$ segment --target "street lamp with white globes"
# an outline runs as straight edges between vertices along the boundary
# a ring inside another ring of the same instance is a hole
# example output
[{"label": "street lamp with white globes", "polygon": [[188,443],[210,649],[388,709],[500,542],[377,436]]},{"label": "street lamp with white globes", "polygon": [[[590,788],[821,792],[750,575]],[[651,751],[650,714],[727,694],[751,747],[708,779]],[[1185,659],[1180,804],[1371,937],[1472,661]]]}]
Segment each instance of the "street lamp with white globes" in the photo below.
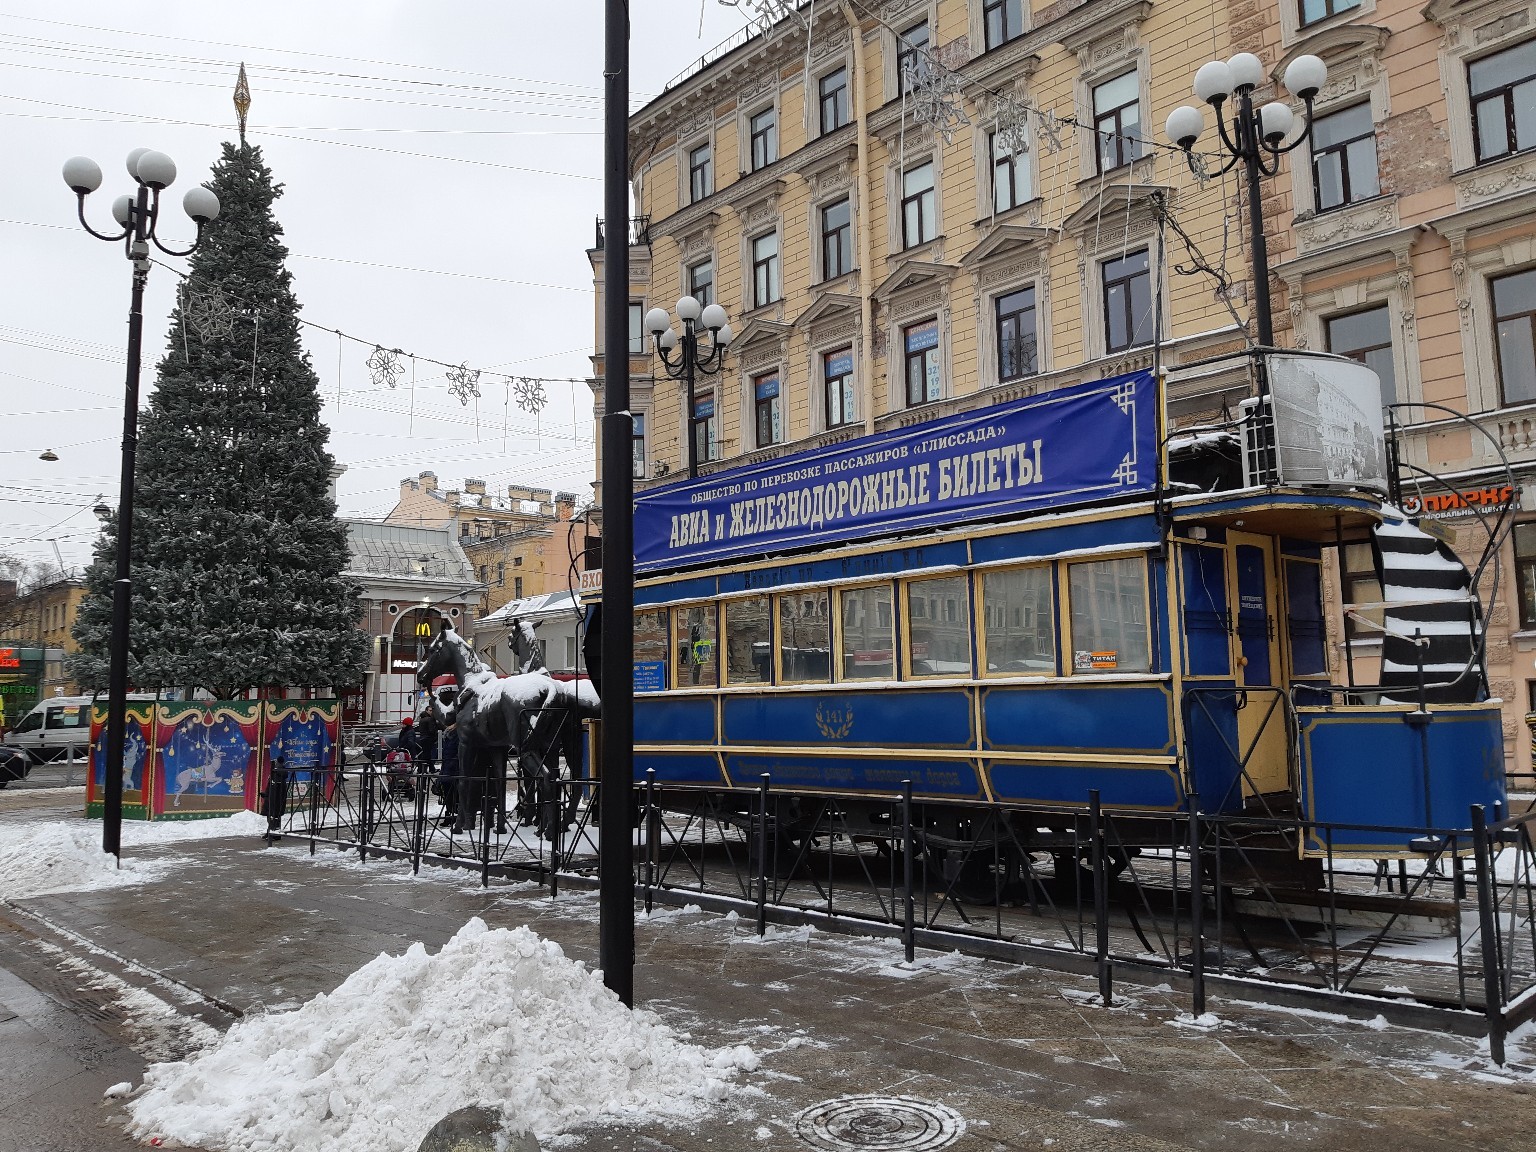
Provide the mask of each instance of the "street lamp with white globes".
[{"label": "street lamp with white globes", "polygon": [[201,185],[187,191],[182,206],[197,228],[197,237],[185,251],[168,248],[158,237],[161,192],[175,181],[177,167],[169,155],[140,147],[129,154],[126,168],[137,184],[136,194],[119,196],[111,207],[112,216],[122,231],[114,235],[99,232],[85,219],[85,198],[103,183],[100,167],[87,157],[73,157],[63,165],[64,183],[76,194],[79,220],[86,231],[99,240],[122,243],[133,270],[127,356],[125,408],[112,608],[108,711],[103,789],[103,850],[120,858],[127,671],[131,588],[130,575],[139,382],[142,338],[142,301],[150,265],[149,244],[170,256],[188,256],[195,250],[207,224],[218,216],[221,207],[216,194]]},{"label": "street lamp with white globes", "polygon": [[[697,477],[698,451],[696,430],[700,423],[695,416],[695,374],[715,375],[721,371],[726,350],[733,336],[725,309],[717,304],[702,306],[693,296],[684,296],[675,303],[682,330],[681,335],[672,328],[667,312],[659,307],[651,309],[644,318],[644,327],[651,336],[668,378],[684,381],[686,390],[688,468],[689,478]],[[701,328],[708,331],[710,338],[708,349],[701,347]]]},{"label": "street lamp with white globes", "polygon": [[[1325,61],[1314,55],[1297,56],[1285,69],[1283,85],[1306,105],[1300,134],[1287,141],[1296,120],[1288,104],[1274,100],[1255,109],[1252,95],[1264,78],[1263,64],[1253,53],[1241,52],[1226,61],[1209,61],[1196,72],[1193,84],[1194,94],[1213,109],[1220,139],[1229,158],[1216,174],[1225,173],[1241,161],[1245,168],[1250,217],[1254,285],[1259,347],[1273,347],[1274,339],[1269,294],[1267,248],[1262,219],[1259,179],[1278,172],[1279,157],[1301,146],[1310,137],[1314,121],[1314,100],[1327,79]],[[1164,126],[1168,138],[1185,151],[1192,170],[1199,171],[1193,149],[1205,128],[1205,118],[1199,107],[1185,105],[1171,111]],[[1227,100],[1233,101],[1230,125],[1223,114]],[[1268,392],[1263,372],[1259,376],[1260,395]]]}]

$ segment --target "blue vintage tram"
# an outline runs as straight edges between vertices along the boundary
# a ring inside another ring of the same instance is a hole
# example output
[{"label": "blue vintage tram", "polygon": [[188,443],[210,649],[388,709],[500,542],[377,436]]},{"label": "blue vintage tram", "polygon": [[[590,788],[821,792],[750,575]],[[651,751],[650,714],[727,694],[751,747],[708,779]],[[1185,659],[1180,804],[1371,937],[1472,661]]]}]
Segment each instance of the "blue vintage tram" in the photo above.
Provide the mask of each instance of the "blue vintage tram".
[{"label": "blue vintage tram", "polygon": [[[775,791],[834,798],[853,833],[889,832],[890,798],[910,779],[916,797],[1001,805],[1015,812],[1021,844],[1043,828],[1034,812],[1086,804],[1091,790],[1120,814],[1177,812],[1197,793],[1202,810],[1361,826],[1296,837],[1297,855],[1350,852],[1375,858],[1408,852],[1413,829],[1465,826],[1470,805],[1504,800],[1500,707],[1485,697],[1478,609],[1460,560],[1385,502],[1380,416],[1340,381],[1355,367],[1322,357],[1266,365],[1273,403],[1248,412],[1249,481],[1213,491],[1170,480],[1158,380],[1143,372],[1054,391],[646,491],[636,498],[635,769],[672,789],[753,789],[767,772]],[[1384,664],[1380,685],[1343,687],[1331,676],[1323,591],[1329,550],[1363,541],[1375,551],[1384,591],[1372,618],[1411,655]]]}]

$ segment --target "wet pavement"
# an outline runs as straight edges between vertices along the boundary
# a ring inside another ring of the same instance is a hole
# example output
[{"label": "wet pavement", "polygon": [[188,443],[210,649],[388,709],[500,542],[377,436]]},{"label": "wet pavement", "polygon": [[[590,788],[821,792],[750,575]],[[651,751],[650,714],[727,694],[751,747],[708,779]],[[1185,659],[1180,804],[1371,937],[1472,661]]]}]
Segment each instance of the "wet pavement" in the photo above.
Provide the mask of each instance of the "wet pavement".
[{"label": "wet pavement", "polygon": [[[1522,1054],[1500,1071],[1472,1040],[1212,998],[1207,1019],[1191,1020],[1187,997],[1168,989],[1118,984],[1115,1007],[1100,1006],[1093,981],[1057,972],[923,951],[909,968],[896,942],[777,927],[759,939],[750,920],[671,908],[637,924],[636,1000],[701,1045],[750,1044],[762,1058],[742,1089],[696,1125],[576,1129],[556,1145],[577,1152],[703,1152],[737,1148],[779,1152],[812,1148],[1101,1151],[1321,1148],[1368,1152],[1526,1148],[1536,1075]],[[139,1079],[148,1060],[177,1057],[242,1013],[284,1010],[332,989],[367,960],[419,940],[435,949],[477,914],[493,926],[529,925],[590,965],[597,960],[597,900],[591,891],[565,891],[555,900],[533,885],[496,882],[486,891],[469,872],[429,869],[413,880],[406,863],[352,858],[290,838],[269,849],[258,840],[207,840],[142,851],[184,858],[166,877],[137,887],[37,897],[0,906],[0,1152],[129,1148],[118,1104],[101,1099],[108,1084]],[[0,798],[0,826],[49,812]],[[79,810],[62,794],[53,815]]]}]

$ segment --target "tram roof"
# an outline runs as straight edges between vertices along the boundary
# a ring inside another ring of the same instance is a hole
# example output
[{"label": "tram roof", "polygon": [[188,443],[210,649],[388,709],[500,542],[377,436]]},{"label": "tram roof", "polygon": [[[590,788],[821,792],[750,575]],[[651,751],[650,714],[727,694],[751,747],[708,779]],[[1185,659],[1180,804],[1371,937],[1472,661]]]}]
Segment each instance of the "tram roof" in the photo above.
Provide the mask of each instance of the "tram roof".
[{"label": "tram roof", "polygon": [[1204,493],[1181,496],[1167,502],[1175,524],[1211,526],[1286,537],[1321,544],[1335,543],[1342,534],[1356,535],[1368,531],[1382,520],[1382,498],[1365,492],[1295,488],[1256,488],[1215,493]]}]

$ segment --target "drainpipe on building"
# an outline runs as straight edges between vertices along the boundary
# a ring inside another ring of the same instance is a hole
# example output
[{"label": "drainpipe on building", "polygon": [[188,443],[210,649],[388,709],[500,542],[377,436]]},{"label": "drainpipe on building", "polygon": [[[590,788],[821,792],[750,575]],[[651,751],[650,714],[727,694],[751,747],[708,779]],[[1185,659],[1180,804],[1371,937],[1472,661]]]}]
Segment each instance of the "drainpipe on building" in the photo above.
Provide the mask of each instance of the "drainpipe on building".
[{"label": "drainpipe on building", "polygon": [[853,113],[857,129],[857,175],[860,213],[858,230],[859,244],[861,325],[859,347],[861,398],[866,434],[875,433],[873,330],[873,306],[872,302],[873,268],[870,242],[872,209],[868,177],[868,140],[866,99],[864,89],[864,55],[860,23],[848,0],[841,0],[841,11],[850,29],[853,52],[854,82],[852,86]]}]

